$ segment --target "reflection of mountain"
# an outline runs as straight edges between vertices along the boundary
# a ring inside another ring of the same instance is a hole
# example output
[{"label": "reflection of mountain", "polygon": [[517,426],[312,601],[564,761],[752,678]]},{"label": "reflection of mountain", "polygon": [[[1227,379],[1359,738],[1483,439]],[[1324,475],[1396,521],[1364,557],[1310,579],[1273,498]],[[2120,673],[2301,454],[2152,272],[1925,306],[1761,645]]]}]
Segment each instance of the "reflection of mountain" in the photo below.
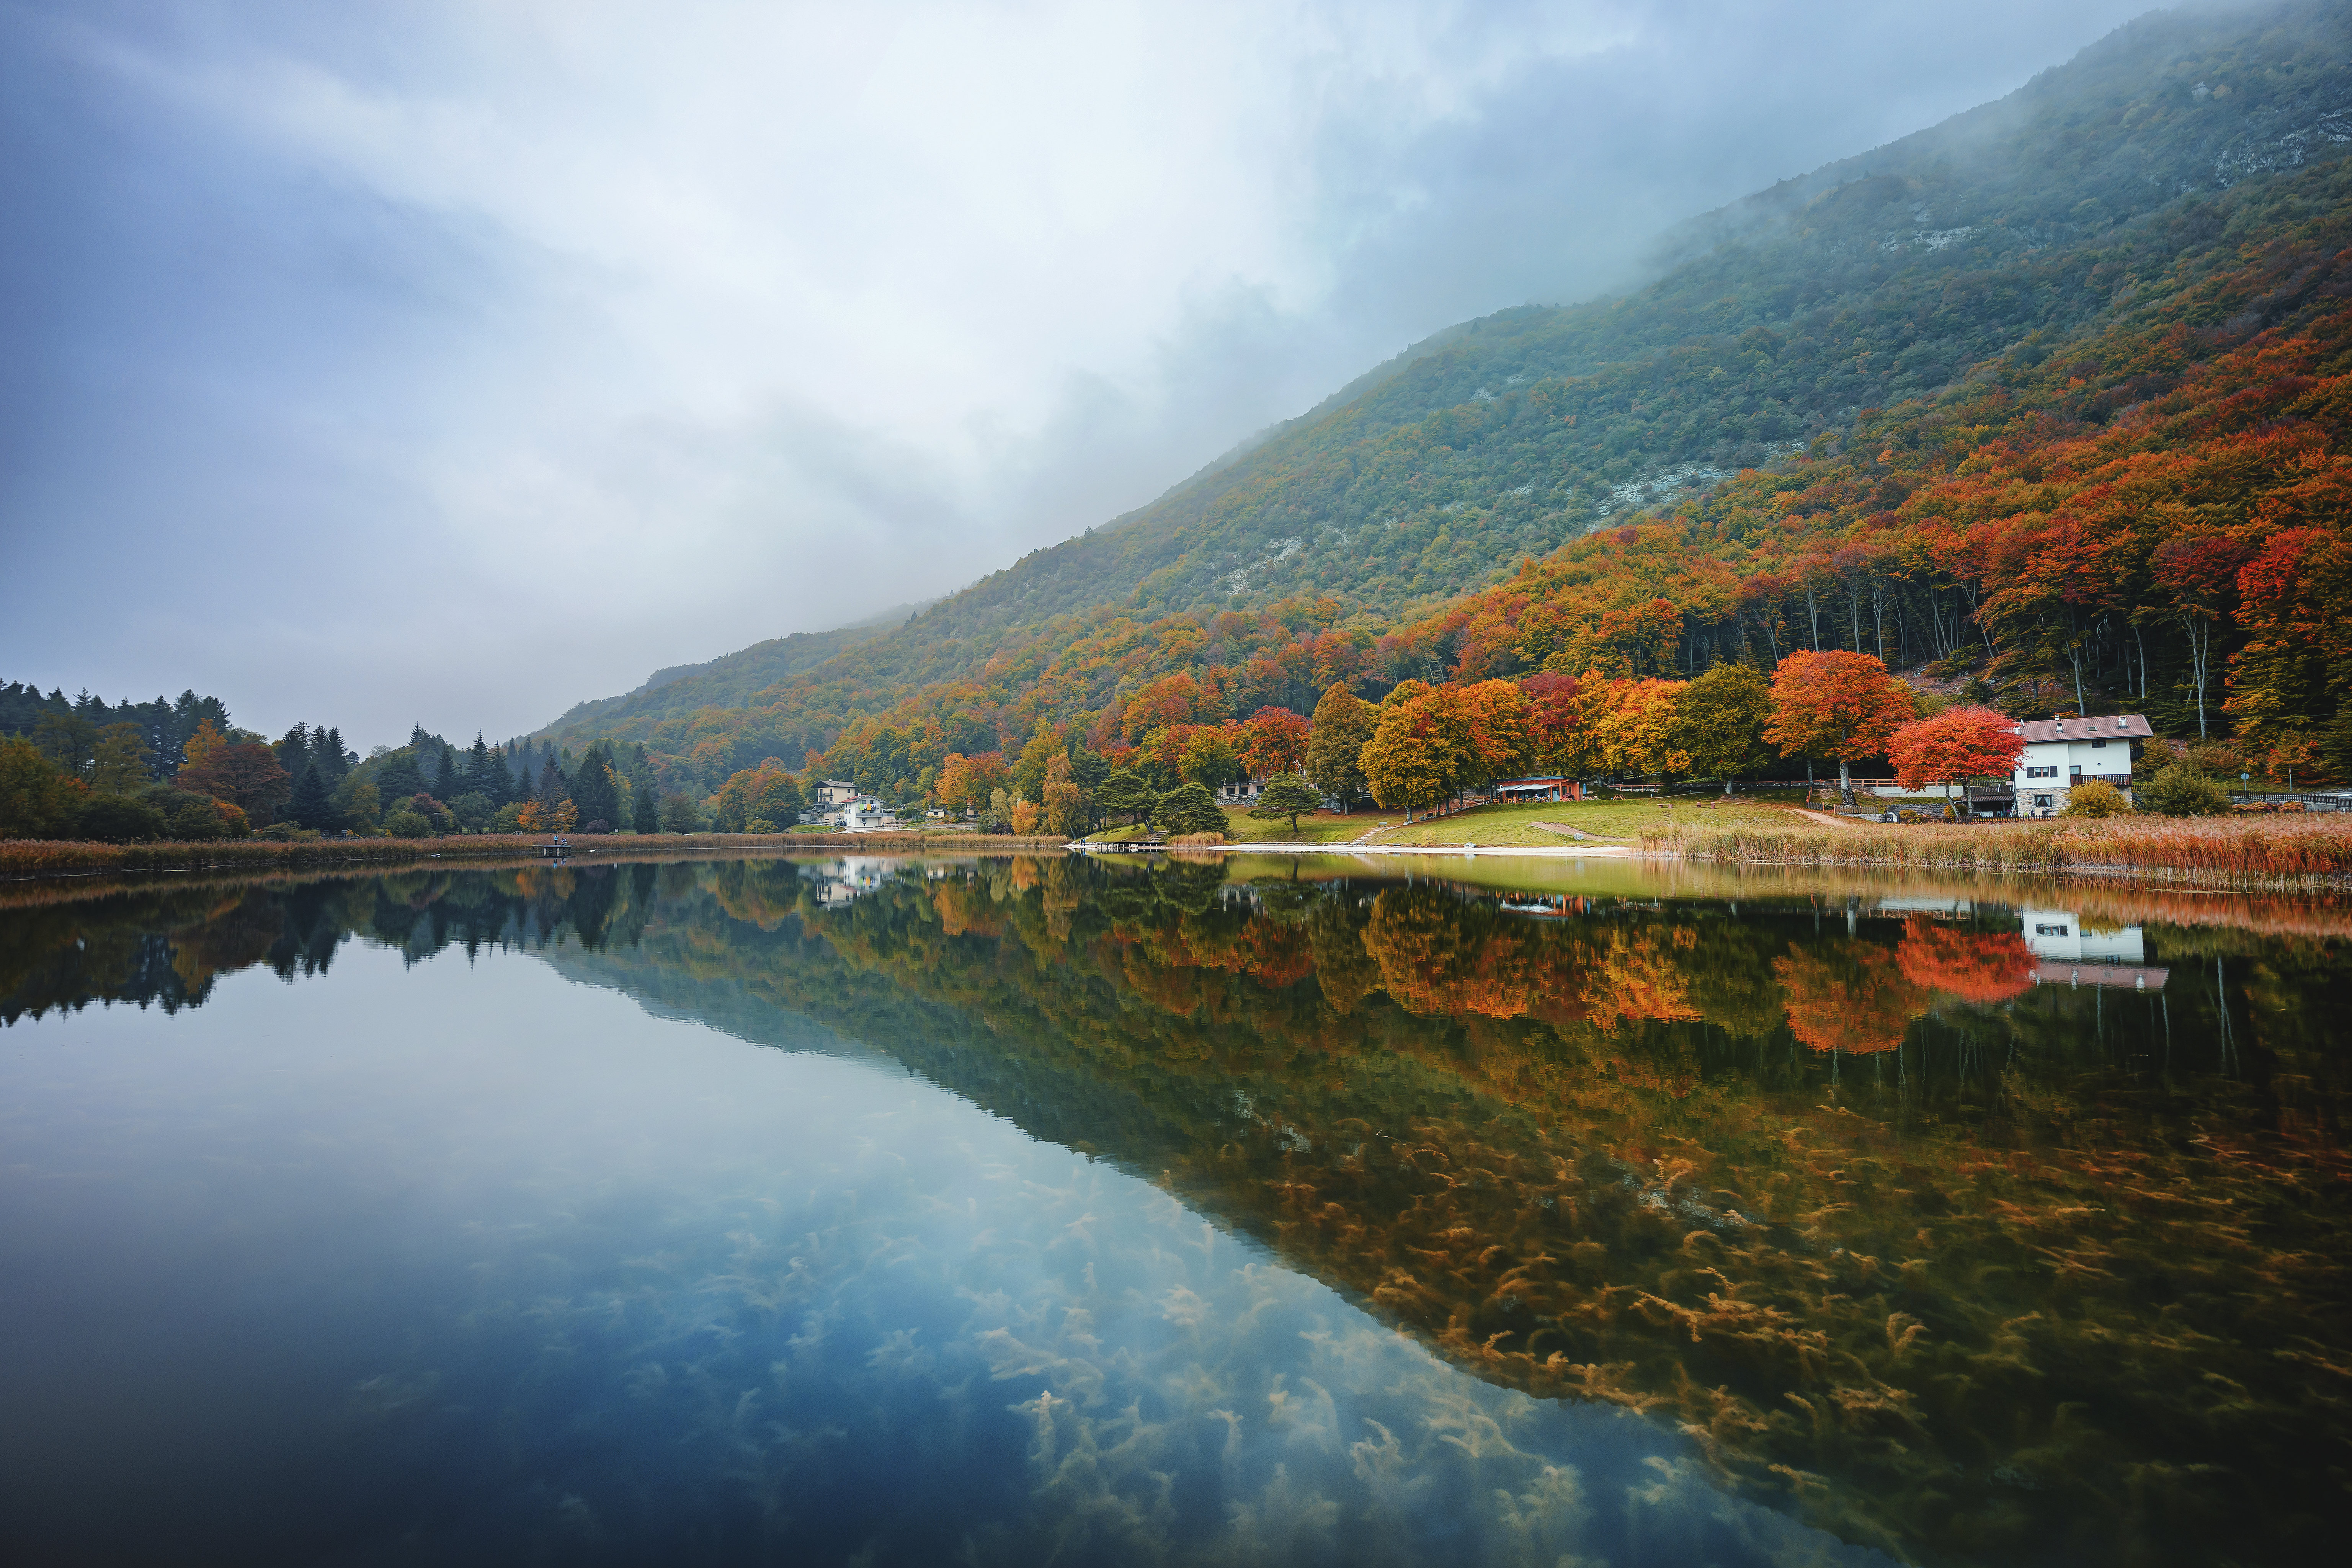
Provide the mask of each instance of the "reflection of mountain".
[{"label": "reflection of mountain", "polygon": [[566,973],[769,1045],[882,1053],[1033,1132],[1144,1173],[1497,1383],[1649,1408],[1683,1423],[1734,1485],[1777,1496],[1839,1531],[1919,1559],[2106,1558],[2291,1557],[2307,1546],[2322,1474],[2347,1456],[2345,1416],[2305,1386],[2344,1359],[2344,1069],[2326,1033],[2343,978],[2324,946],[2157,924],[2141,945],[2212,982],[2135,996],[2032,984],[2036,958],[2014,912],[1956,900],[1864,901],[1743,891],[1738,901],[1544,899],[1542,919],[1453,885],[1231,879],[1218,864],[1139,867],[1053,859],[807,876],[780,861],[449,874],[167,893],[0,917],[5,1014],[171,983],[198,1001],[213,969],[266,960],[289,973],[328,963],[346,932],[422,952],[447,943],[530,946]]}]

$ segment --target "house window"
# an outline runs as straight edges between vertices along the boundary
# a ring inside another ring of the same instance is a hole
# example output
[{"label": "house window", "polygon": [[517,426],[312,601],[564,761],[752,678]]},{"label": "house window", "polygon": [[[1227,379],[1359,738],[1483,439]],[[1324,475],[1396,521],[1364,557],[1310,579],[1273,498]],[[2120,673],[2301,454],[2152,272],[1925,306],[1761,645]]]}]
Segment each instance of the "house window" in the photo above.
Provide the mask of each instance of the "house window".
[{"label": "house window", "polygon": [[2037,935],[2065,937],[2068,933],[2068,927],[2063,924],[2053,925],[2045,923],[2037,923],[2035,930]]},{"label": "house window", "polygon": [[2053,766],[2029,767],[2024,771],[2028,780],[2041,778],[2054,779],[2057,775],[2057,767]]},{"label": "house window", "polygon": [[2107,745],[2106,742],[2103,740],[2096,740],[2090,742],[2092,749],[2101,749]]},{"label": "house window", "polygon": [[2047,809],[2053,805],[2053,796],[2046,795],[2037,795],[2032,797],[2035,809]]}]

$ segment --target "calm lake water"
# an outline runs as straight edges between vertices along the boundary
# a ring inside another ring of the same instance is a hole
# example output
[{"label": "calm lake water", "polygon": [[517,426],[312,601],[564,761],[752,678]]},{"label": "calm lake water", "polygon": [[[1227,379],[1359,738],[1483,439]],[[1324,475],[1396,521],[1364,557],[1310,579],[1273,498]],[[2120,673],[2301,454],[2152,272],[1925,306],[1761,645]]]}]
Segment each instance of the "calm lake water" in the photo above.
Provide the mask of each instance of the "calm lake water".
[{"label": "calm lake water", "polygon": [[1567,862],[1196,862],[744,860],[0,890],[0,1549],[11,1563],[2290,1563],[2329,1559],[2352,1515],[2352,1174],[2344,1115],[2352,1079],[2352,907],[2044,881],[1964,884]]}]

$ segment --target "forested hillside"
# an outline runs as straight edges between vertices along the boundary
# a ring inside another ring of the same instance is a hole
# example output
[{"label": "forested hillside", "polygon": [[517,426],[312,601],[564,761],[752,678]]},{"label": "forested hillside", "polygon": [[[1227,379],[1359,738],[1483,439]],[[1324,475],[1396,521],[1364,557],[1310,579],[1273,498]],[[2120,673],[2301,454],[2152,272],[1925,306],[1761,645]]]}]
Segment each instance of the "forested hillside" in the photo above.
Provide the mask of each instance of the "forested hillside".
[{"label": "forested hillside", "polygon": [[816,667],[904,622],[916,606],[904,605],[862,623],[824,632],[796,634],[765,641],[708,662],[657,669],[642,687],[622,696],[579,703],[549,727],[549,732],[593,734],[629,719],[663,718],[711,706],[736,708],[751,702],[757,693],[791,676]]},{"label": "forested hillside", "polygon": [[[2236,574],[2283,532],[2332,526],[2322,504],[2280,500],[2337,449],[2326,391],[2345,328],[2331,306],[2352,197],[2336,160],[2352,139],[2352,34],[2338,5],[2143,19],[1998,103],[1710,216],[1669,237],[1679,264],[1625,300],[1505,312],[1467,325],[1129,518],[1027,558],[889,631],[740,700],[577,710],[551,733],[573,746],[600,732],[644,744],[667,785],[701,794],[764,756],[842,766],[887,727],[915,764],[987,745],[1015,750],[1045,721],[1109,739],[1145,688],[1182,676],[1194,722],[1306,704],[1334,679],[1375,695],[1397,680],[1557,668],[1684,670],[1811,646],[1885,649],[1890,663],[1940,659],[2018,711],[2124,692],[2172,724],[2234,727],[2316,735],[2336,721],[2336,680],[2307,659],[2231,654],[2284,647],[2255,594],[2242,616]],[[2053,579],[2053,539],[2095,540],[2096,561]]]}]

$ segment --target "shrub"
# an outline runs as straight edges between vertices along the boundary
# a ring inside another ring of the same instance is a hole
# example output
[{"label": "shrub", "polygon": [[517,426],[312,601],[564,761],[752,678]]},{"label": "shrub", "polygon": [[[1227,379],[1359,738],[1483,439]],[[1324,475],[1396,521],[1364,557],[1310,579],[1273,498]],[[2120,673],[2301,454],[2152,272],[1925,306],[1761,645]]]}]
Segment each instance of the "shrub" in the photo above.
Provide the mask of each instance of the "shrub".
[{"label": "shrub", "polygon": [[419,838],[432,836],[434,831],[432,823],[419,812],[404,805],[385,816],[383,826],[394,837],[407,838]]},{"label": "shrub", "polygon": [[584,835],[605,835],[614,832],[612,825],[601,816],[591,820],[582,826],[579,831]]},{"label": "shrub", "polygon": [[2093,780],[2074,787],[2061,815],[2069,817],[2102,818],[2131,814],[2133,808],[2130,800],[2112,784],[2103,780]]},{"label": "shrub", "polygon": [[99,795],[81,800],[75,814],[74,831],[78,837],[101,842],[121,844],[159,840],[167,837],[170,829],[163,814],[144,803],[129,797]]},{"label": "shrub", "polygon": [[229,826],[210,798],[186,792],[173,791],[180,797],[164,813],[171,837],[176,840],[195,841],[226,837],[230,832]]},{"label": "shrub", "polygon": [[524,806],[523,803],[512,802],[499,807],[488,821],[488,831],[503,834],[523,832],[520,820]]},{"label": "shrub", "polygon": [[661,831],[673,834],[690,834],[701,828],[701,813],[696,803],[683,793],[672,792],[662,796],[657,808]]},{"label": "shrub", "polygon": [[447,803],[450,814],[459,826],[469,831],[479,832],[490,824],[498,815],[498,810],[485,795],[478,792],[469,792],[457,796]]},{"label": "shrub", "polygon": [[299,831],[292,822],[278,822],[265,826],[253,836],[263,841],[274,843],[284,843],[296,841]]},{"label": "shrub", "polygon": [[1216,831],[1178,835],[1166,840],[1171,847],[1213,847],[1221,846],[1225,842],[1223,834]]},{"label": "shrub", "polygon": [[2223,786],[2188,763],[2178,763],[2160,769],[2152,780],[2136,792],[2144,808],[2164,816],[2179,817],[2220,815],[2229,811],[2230,801]]},{"label": "shrub", "polygon": [[47,838],[65,832],[75,815],[78,789],[30,741],[11,737],[0,739],[0,837]]}]

